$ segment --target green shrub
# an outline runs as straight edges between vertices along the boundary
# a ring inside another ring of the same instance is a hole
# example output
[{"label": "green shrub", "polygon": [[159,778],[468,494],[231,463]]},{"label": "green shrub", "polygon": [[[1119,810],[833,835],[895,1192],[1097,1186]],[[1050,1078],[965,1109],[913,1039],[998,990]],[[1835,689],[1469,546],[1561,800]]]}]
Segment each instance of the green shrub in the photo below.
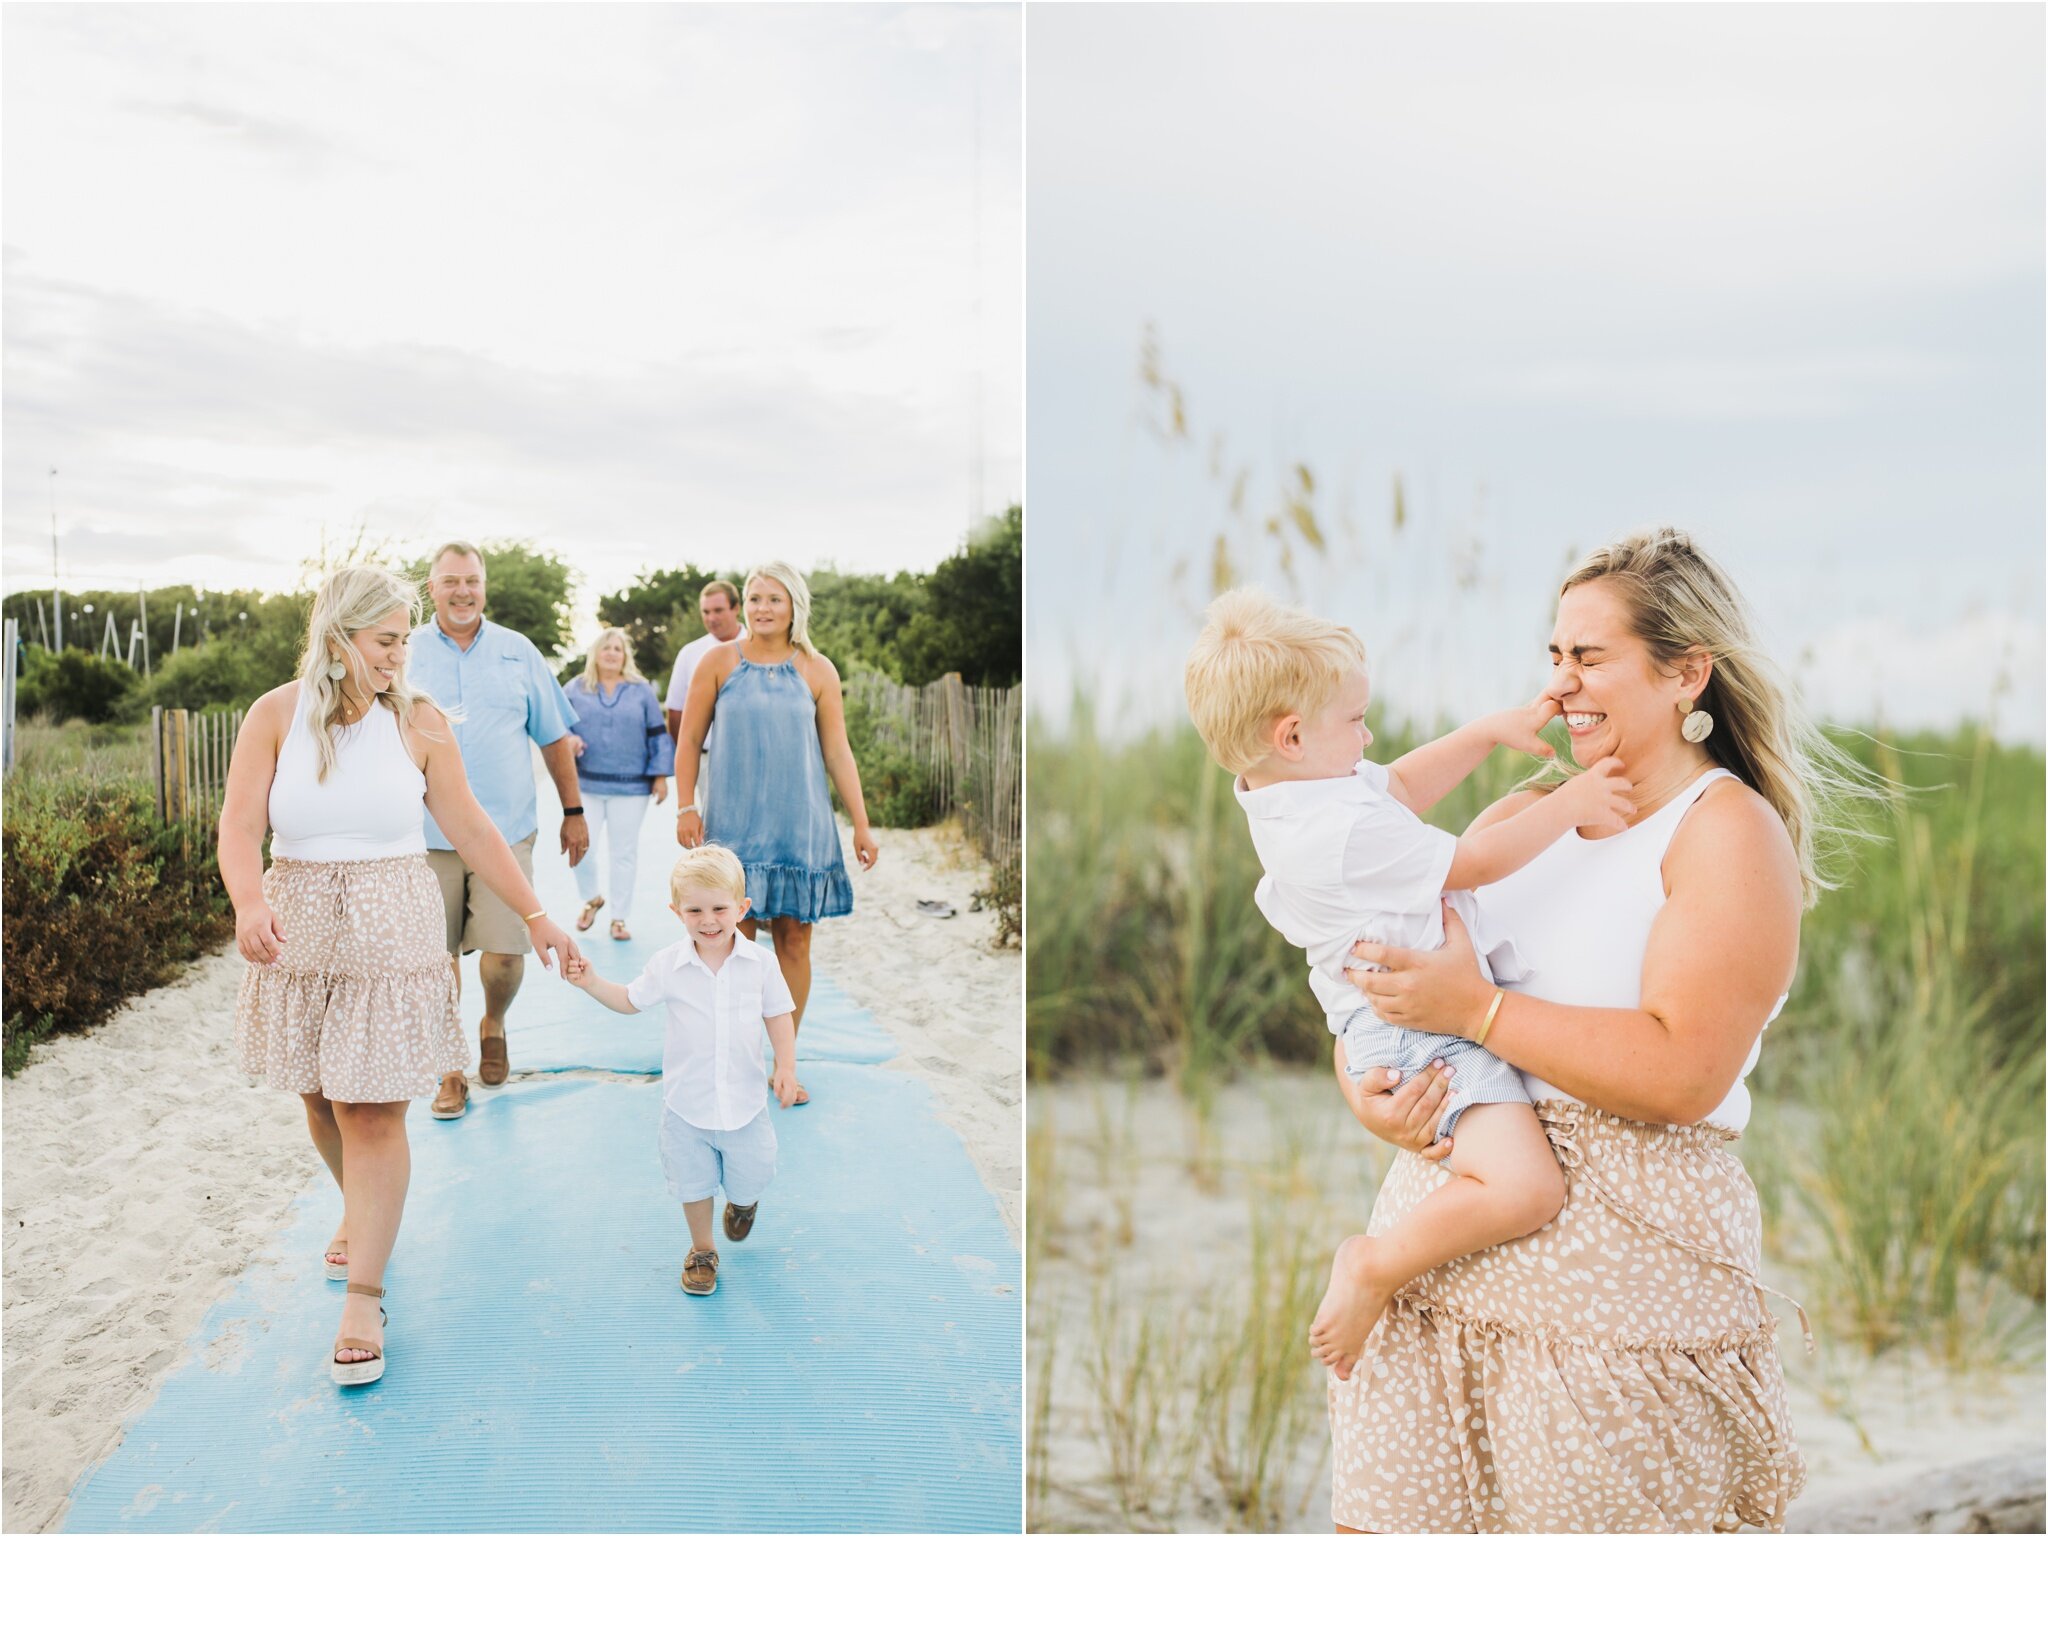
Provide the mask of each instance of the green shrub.
[{"label": "green shrub", "polygon": [[101,658],[81,649],[69,649],[58,655],[38,647],[25,647],[18,686],[17,707],[19,715],[42,715],[58,722],[75,719],[97,724],[128,718],[137,704],[139,677],[122,662]]},{"label": "green shrub", "polygon": [[845,703],[847,736],[858,769],[869,821],[878,827],[915,828],[935,822],[945,811],[936,777],[923,759],[912,751],[856,691],[848,693]]},{"label": "green shrub", "polygon": [[158,666],[147,690],[151,705],[192,710],[245,707],[275,684],[265,658],[251,642],[222,639],[182,650]]},{"label": "green shrub", "polygon": [[82,779],[11,780],[0,848],[0,899],[7,1071],[13,1073],[42,1032],[75,1030],[103,1020],[125,1000],[171,978],[183,964],[215,947],[233,932],[233,913],[215,872],[212,848],[196,838],[187,857],[178,832],[157,827],[149,789],[133,783],[101,784]]},{"label": "green shrub", "polygon": [[1022,904],[1020,859],[1012,857],[991,866],[987,882],[973,893],[972,905],[975,910],[993,909],[997,915],[996,945],[1000,947],[1021,946]]}]

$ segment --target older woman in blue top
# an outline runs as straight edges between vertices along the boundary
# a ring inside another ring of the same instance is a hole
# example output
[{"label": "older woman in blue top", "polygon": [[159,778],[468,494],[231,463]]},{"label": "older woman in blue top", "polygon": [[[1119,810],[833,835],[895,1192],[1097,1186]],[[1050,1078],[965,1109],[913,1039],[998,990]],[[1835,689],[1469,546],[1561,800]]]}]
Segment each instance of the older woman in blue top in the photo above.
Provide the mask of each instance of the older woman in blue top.
[{"label": "older woman in blue top", "polygon": [[633,899],[639,832],[651,798],[657,805],[666,799],[671,752],[661,701],[635,664],[631,643],[623,630],[607,626],[588,650],[583,670],[565,689],[577,713],[576,757],[592,843],[573,871],[586,901],[577,921],[578,930],[588,930],[607,899],[598,890],[597,846],[604,835],[609,858],[610,937],[622,941],[631,938],[625,915]]},{"label": "older woman in blue top", "polygon": [[[768,924],[800,1029],[811,983],[811,925],[821,919],[852,913],[852,892],[829,795],[835,788],[851,818],[853,849],[864,870],[879,856],[847,736],[839,673],[809,640],[810,593],[802,575],[784,563],[769,563],[751,573],[745,585],[746,636],[708,652],[692,675],[676,749],[679,842],[687,848],[713,842],[734,851],[745,870],[751,917],[741,927],[750,938],[757,923]],[[704,813],[698,812],[696,792],[702,745],[716,715],[720,765]],[[796,1101],[809,1101],[801,1086]]]}]

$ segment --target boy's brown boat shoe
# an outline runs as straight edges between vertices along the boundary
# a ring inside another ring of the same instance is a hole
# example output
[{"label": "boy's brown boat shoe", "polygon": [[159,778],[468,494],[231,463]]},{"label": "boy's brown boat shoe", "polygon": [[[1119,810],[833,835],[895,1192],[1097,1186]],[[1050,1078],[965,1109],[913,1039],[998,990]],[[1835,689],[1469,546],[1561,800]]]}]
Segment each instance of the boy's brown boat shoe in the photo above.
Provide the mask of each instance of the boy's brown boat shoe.
[{"label": "boy's brown boat shoe", "polygon": [[723,1225],[725,1234],[729,1241],[739,1242],[745,1239],[752,1230],[759,1207],[758,1203],[742,1207],[729,1202],[724,1206]]},{"label": "boy's brown boat shoe", "polygon": [[681,1275],[681,1283],[684,1291],[693,1295],[709,1295],[715,1291],[717,1283],[716,1272],[718,1257],[715,1251],[693,1249],[687,1256]]}]

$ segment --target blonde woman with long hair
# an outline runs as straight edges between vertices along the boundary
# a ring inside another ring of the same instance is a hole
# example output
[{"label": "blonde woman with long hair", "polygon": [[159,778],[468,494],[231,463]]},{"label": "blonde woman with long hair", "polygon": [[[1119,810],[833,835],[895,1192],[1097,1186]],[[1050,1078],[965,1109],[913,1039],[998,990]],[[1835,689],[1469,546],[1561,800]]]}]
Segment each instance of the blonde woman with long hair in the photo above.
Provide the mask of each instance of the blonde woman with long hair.
[{"label": "blonde woman with long hair", "polygon": [[[692,676],[676,747],[677,837],[686,848],[713,842],[733,850],[744,866],[752,914],[742,929],[749,938],[759,922],[768,925],[783,974],[794,997],[799,1030],[811,985],[810,930],[818,920],[852,913],[852,895],[829,793],[835,788],[852,819],[854,852],[863,869],[872,868],[878,856],[845,726],[843,697],[837,668],[809,641],[810,591],[801,573],[779,561],[755,568],[744,584],[747,635],[706,654]],[[699,813],[696,792],[703,742],[717,717],[719,768],[705,811]]]},{"label": "blonde woman with long hair", "polygon": [[608,889],[613,911],[609,935],[618,942],[631,939],[625,916],[634,898],[639,831],[651,799],[656,805],[666,800],[673,751],[660,700],[637,666],[629,636],[618,627],[605,627],[587,650],[582,671],[564,688],[578,714],[573,744],[591,841],[573,870],[584,904],[575,926],[587,931],[608,899],[599,889],[597,850],[601,833],[609,837]]},{"label": "blonde woman with long hair", "polygon": [[[313,1142],[343,1194],[343,1221],[323,1259],[324,1274],[348,1285],[330,1368],[337,1385],[366,1385],[385,1370],[383,1284],[410,1177],[404,1118],[411,1101],[432,1095],[442,1074],[466,1065],[437,884],[425,858],[424,816],[429,812],[474,869],[526,918],[533,947],[559,974],[575,946],[545,915],[511,852],[474,800],[445,713],[406,683],[405,665],[419,590],[379,567],[353,565],[330,574],[315,593],[297,677],[252,704],[236,740],[219,827],[219,871],[236,910],[236,944],[247,962],[234,1025],[244,1069],[301,1097]],[[265,834],[271,835],[271,867],[262,865]]]},{"label": "blonde woman with long hair", "polygon": [[[1382,968],[1350,974],[1385,1023],[1484,1041],[1491,1052],[1521,1070],[1567,1179],[1564,1208],[1538,1232],[1435,1269],[1398,1291],[1347,1382],[1330,1381],[1334,1521],[1343,1531],[1677,1532],[1779,1527],[1804,1478],[1759,1266],[1761,1227],[1757,1194],[1731,1147],[1750,1116],[1749,1074],[1794,974],[1801,915],[1830,884],[1823,846],[1845,833],[1829,812],[1868,781],[1818,733],[1761,651],[1734,585],[1684,534],[1666,528],[1598,551],[1564,581],[1550,643],[1550,684],[1579,766],[1619,757],[1636,810],[1619,832],[1567,833],[1525,868],[1476,894],[1489,926],[1515,940],[1533,975],[1498,987],[1480,975],[1465,927],[1447,910],[1444,947],[1426,952],[1359,943],[1354,952]],[[1383,1232],[1444,1180],[1434,1126],[1443,1097],[1442,1065],[1396,1088],[1384,1067],[1350,1078],[1337,1076],[1360,1123],[1402,1149],[1379,1194],[1369,1231]],[[1471,827],[1485,829],[1550,798],[1548,775],[1490,807]]]}]

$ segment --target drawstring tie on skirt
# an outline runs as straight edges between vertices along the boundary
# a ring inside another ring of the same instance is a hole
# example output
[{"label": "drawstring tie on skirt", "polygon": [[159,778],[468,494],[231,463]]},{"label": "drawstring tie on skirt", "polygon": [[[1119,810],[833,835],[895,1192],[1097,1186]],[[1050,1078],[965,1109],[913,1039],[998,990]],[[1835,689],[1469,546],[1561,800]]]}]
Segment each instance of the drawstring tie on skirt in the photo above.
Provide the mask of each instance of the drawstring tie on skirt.
[{"label": "drawstring tie on skirt", "polygon": [[[1706,1247],[1655,1222],[1622,1198],[1588,1156],[1579,1138],[1580,1127],[1589,1110],[1583,1103],[1548,1101],[1537,1105],[1537,1114],[1564,1171],[1581,1173],[1605,1206],[1634,1225],[1706,1263],[1735,1274],[1763,1297],[1774,1296],[1789,1305],[1797,1316],[1808,1355],[1817,1350],[1811,1324],[1803,1305],[1786,1293],[1763,1283],[1753,1272]],[[1676,1130],[1697,1131],[1702,1127],[1672,1127]]]}]

